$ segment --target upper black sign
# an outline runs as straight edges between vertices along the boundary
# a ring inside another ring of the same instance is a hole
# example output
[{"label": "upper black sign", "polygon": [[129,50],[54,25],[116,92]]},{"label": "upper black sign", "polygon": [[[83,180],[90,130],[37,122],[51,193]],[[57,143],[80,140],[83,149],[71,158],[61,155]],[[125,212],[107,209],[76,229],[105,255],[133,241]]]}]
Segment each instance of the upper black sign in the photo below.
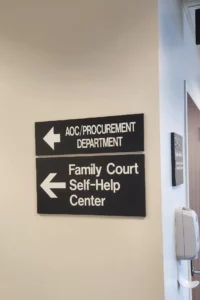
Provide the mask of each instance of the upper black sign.
[{"label": "upper black sign", "polygon": [[183,166],[184,168],[183,159],[183,137],[175,133],[171,133],[171,138],[172,164],[172,185],[175,186],[180,185],[184,183],[184,173]]},{"label": "upper black sign", "polygon": [[106,117],[69,120],[56,121],[38,122],[35,125],[36,147],[36,156],[45,155],[79,154],[126,152],[140,152],[144,151],[144,114],[136,114],[134,115],[130,115]]},{"label": "upper black sign", "polygon": [[129,155],[81,157],[36,158],[37,170],[37,193],[38,213],[45,214],[64,214],[87,215],[127,216],[138,216],[143,217],[146,215],[145,200],[145,172],[144,155]]}]

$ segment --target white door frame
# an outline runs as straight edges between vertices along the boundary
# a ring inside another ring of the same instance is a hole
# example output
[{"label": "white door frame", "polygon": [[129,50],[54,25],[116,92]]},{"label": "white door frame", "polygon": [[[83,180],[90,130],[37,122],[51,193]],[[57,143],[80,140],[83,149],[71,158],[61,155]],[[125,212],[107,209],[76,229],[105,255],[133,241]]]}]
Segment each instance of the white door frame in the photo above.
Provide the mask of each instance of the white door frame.
[{"label": "white door frame", "polygon": [[[194,81],[192,82],[186,81],[184,82],[185,90],[184,102],[185,110],[184,122],[185,148],[185,184],[186,200],[186,204],[188,208],[190,207],[189,190],[189,167],[188,142],[188,93],[190,96],[199,108],[200,110],[200,89],[197,83]],[[188,264],[188,276],[189,280],[192,280],[191,270],[191,266],[189,261]],[[190,290],[190,300],[192,300],[192,290]]]},{"label": "white door frame", "polygon": [[184,119],[184,123],[185,147],[185,180],[186,198],[186,204],[188,208],[190,207],[189,196],[189,165],[188,144],[188,94],[190,94],[190,91],[188,83],[185,80],[184,84],[185,88],[184,103],[185,108],[184,115],[185,113]]},{"label": "white door frame", "polygon": [[[185,80],[184,85],[184,94],[185,92],[184,99],[184,130],[185,140],[184,138],[185,144],[185,183],[186,201],[186,205],[189,209],[190,205],[189,196],[189,166],[188,143],[188,94],[190,94],[189,90],[189,86]],[[192,280],[191,269],[191,265],[189,261],[188,264],[188,278],[190,282]],[[190,300],[192,300],[192,290],[190,290],[189,294]]]}]

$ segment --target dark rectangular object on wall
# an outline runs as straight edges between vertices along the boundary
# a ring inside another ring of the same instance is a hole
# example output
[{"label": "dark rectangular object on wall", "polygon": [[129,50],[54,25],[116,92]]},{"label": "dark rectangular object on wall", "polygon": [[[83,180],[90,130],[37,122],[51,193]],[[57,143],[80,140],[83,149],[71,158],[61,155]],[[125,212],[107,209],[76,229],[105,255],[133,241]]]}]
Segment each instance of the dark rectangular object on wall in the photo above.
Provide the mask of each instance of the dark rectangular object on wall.
[{"label": "dark rectangular object on wall", "polygon": [[105,117],[78,119],[64,120],[41,122],[37,122],[35,126],[36,152],[36,156],[49,155],[82,154],[105,153],[136,152],[144,152],[144,114],[133,114],[131,115],[126,115]]},{"label": "dark rectangular object on wall", "polygon": [[172,184],[173,186],[177,186],[183,184],[184,182],[184,174],[183,151],[183,137],[175,133],[171,133],[171,151],[172,169]]},{"label": "dark rectangular object on wall", "polygon": [[143,154],[137,155],[118,155],[74,157],[36,158],[37,178],[37,210],[39,214],[60,214],[83,215],[125,216],[129,216],[146,217],[145,186],[145,159]]},{"label": "dark rectangular object on wall", "polygon": [[195,19],[196,35],[196,45],[200,45],[200,9],[197,9],[195,12]]}]

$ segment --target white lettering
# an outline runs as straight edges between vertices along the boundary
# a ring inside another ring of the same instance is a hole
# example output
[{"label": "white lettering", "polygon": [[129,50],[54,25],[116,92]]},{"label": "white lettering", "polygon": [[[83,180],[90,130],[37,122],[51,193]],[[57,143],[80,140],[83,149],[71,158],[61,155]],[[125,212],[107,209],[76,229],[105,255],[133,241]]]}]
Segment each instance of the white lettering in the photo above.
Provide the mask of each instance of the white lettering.
[{"label": "white lettering", "polygon": [[77,206],[77,202],[73,203],[75,202],[72,201],[74,197],[75,199],[79,198],[75,195],[71,195],[70,198],[70,204],[73,206]]},{"label": "white lettering", "polygon": [[95,175],[96,177],[100,177],[102,170],[102,166],[96,166],[96,164],[92,163],[90,165],[86,166],[77,166],[74,164],[69,164],[69,175],[77,175],[75,176],[82,175]]},{"label": "white lettering", "polygon": [[73,135],[79,136],[80,134],[79,130],[79,126],[74,126],[76,127],[70,126],[72,127],[66,127],[66,131],[65,136],[75,136]]},{"label": "white lettering", "polygon": [[72,173],[72,171],[74,171],[75,164],[69,164],[69,175],[73,174]]},{"label": "white lettering", "polygon": [[[125,133],[134,132],[135,130],[135,128],[136,122],[123,122],[119,123],[114,123],[100,124],[94,125],[96,124],[88,125],[82,125],[82,134],[85,135],[103,135],[108,134]],[[80,133],[79,134],[80,136]]]},{"label": "white lettering", "polygon": [[111,190],[114,194],[115,193],[120,190],[121,186],[119,182],[115,182],[112,178],[110,181],[111,182],[105,182],[103,181],[105,180],[101,179],[102,180],[96,179],[96,181],[95,185],[97,192],[99,189],[103,191],[104,190],[109,191],[107,190]]},{"label": "white lettering", "polygon": [[109,175],[113,175],[115,174],[119,175],[124,174],[124,175],[135,174],[139,174],[139,169],[138,171],[139,166],[138,163],[133,164],[135,165],[129,166],[117,166],[113,163],[109,163],[107,166],[107,172]]},{"label": "white lettering", "polygon": [[118,147],[122,147],[122,145],[123,137],[119,136],[121,137],[114,137],[100,138],[82,139],[77,139],[77,147],[78,149],[83,148],[83,149],[86,148],[105,148]]},{"label": "white lettering", "polygon": [[82,190],[86,191],[90,189],[90,179],[84,179],[83,182],[78,182],[74,179],[72,179],[71,178],[70,183],[69,189],[73,191],[80,190],[78,191],[82,191]]},{"label": "white lettering", "polygon": [[80,197],[79,199],[77,195],[71,195],[70,198],[70,204],[73,206],[104,206],[106,198],[94,198],[93,194],[90,198],[85,198]]}]

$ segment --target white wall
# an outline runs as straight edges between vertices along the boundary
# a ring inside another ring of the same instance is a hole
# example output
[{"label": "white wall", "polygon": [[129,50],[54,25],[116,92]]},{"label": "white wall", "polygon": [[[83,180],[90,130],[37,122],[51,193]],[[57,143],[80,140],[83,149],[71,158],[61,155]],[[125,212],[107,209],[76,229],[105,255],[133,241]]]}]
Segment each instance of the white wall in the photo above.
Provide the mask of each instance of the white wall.
[{"label": "white wall", "polygon": [[[161,149],[162,185],[163,221],[164,260],[165,288],[165,300],[178,299],[183,300],[189,299],[189,293],[186,289],[180,288],[177,283],[177,264],[175,256],[174,229],[174,212],[176,206],[187,206],[186,192],[186,188],[185,184],[175,188],[171,186],[171,169],[170,164],[171,160],[170,139],[170,132],[176,132],[184,136],[184,80],[194,81],[200,73],[200,60],[191,30],[182,7],[181,1],[177,0],[173,1],[159,0],[159,48],[160,92],[160,97]],[[182,274],[188,279],[188,271],[186,263],[181,263]]]},{"label": "white wall", "polygon": [[[0,157],[1,174],[0,225],[0,298],[6,300],[18,299],[23,300],[62,300],[66,299],[75,300],[145,299],[160,300],[164,297],[163,284],[161,214],[159,117],[158,94],[158,20],[157,1],[109,0],[69,0],[65,1],[35,0],[0,0],[0,134],[1,138]],[[34,122],[36,121],[122,114],[145,113],[146,175],[147,207],[147,219],[62,216],[40,216],[36,214],[35,163],[34,152]]]}]

